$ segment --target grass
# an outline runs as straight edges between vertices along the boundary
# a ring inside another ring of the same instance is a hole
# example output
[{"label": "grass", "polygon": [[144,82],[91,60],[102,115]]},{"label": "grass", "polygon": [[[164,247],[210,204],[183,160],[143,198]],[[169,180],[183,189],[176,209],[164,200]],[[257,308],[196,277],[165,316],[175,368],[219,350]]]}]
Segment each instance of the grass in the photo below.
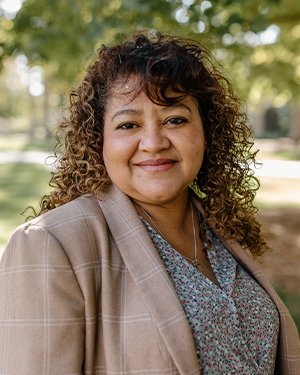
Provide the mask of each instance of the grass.
[{"label": "grass", "polygon": [[25,219],[21,214],[27,206],[31,205],[37,209],[41,197],[50,191],[50,187],[48,187],[48,182],[50,179],[50,174],[45,166],[37,164],[31,164],[18,163],[14,164],[0,164],[0,175],[2,176],[0,180],[0,250],[3,249],[7,241],[17,226],[24,223]]},{"label": "grass", "polygon": [[56,142],[54,138],[49,138],[45,137],[40,139],[36,138],[31,139],[28,134],[21,133],[17,134],[0,135],[0,150],[3,151],[53,151],[55,146]]},{"label": "grass", "polygon": [[275,288],[277,293],[284,303],[288,309],[294,320],[296,324],[297,328],[300,334],[300,293],[299,295],[295,295],[295,294],[285,290]]}]

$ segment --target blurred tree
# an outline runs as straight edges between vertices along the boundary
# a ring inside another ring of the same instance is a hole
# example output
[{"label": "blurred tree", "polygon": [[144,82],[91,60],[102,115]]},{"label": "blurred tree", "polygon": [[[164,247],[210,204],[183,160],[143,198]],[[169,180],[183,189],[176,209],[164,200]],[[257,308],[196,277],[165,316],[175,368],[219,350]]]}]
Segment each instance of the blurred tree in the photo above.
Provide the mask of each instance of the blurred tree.
[{"label": "blurred tree", "polygon": [[245,99],[257,104],[266,96],[272,97],[275,106],[279,107],[292,100],[298,101],[300,97],[300,4],[299,0],[164,0],[152,0],[147,2],[139,0],[26,0],[15,17],[3,13],[0,17],[0,64],[8,57],[23,52],[29,60],[29,64],[43,66],[47,82],[47,95],[51,95],[54,85],[56,92],[63,91],[75,81],[82,69],[82,59],[84,67],[101,43],[107,44],[122,40],[123,36],[136,29],[151,28],[202,40],[212,36],[215,41],[209,40],[205,43],[226,66],[230,67],[229,74],[236,83]]}]

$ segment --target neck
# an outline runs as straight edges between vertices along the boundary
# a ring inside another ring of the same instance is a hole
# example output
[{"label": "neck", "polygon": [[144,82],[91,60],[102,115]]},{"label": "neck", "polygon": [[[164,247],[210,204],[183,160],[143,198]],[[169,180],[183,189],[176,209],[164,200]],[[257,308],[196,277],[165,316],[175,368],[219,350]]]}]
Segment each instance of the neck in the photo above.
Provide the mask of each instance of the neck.
[{"label": "neck", "polygon": [[158,204],[151,204],[139,201],[132,200],[135,207],[138,213],[151,225],[149,219],[141,209],[141,207],[145,210],[159,228],[167,233],[172,230],[173,231],[175,230],[180,232],[185,230],[190,227],[191,221],[191,207],[189,201],[189,195],[188,190],[185,195],[179,199],[170,203]]}]

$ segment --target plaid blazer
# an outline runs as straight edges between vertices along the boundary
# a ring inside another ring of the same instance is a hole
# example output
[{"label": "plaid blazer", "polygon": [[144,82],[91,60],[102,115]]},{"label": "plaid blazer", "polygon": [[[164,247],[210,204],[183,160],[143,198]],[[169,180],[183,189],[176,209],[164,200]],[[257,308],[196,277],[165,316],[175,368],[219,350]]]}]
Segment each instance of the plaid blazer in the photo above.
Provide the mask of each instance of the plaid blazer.
[{"label": "plaid blazer", "polygon": [[[2,257],[0,271],[0,375],[16,375],[55,374],[59,375],[96,374],[124,375],[129,374],[153,375],[200,374],[194,343],[188,322],[172,283],[153,244],[129,199],[117,187],[113,186],[108,192],[99,195],[98,200],[90,195],[82,197],[45,214],[18,228],[12,236]],[[280,339],[275,374],[300,375],[300,349],[298,333],[293,321],[285,307],[257,266],[242,248],[235,242],[222,241],[236,258],[272,297],[277,306],[281,320]],[[193,197],[195,205],[202,210],[199,200]]]}]

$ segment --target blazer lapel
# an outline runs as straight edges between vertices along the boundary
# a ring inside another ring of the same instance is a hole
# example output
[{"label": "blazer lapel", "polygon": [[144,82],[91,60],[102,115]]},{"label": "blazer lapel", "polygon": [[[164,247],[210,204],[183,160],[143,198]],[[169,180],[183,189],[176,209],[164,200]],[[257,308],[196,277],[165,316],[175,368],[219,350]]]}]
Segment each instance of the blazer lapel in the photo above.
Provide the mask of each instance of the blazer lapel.
[{"label": "blazer lapel", "polygon": [[[276,374],[296,374],[299,370],[298,364],[300,348],[298,332],[294,322],[289,312],[259,267],[245,249],[234,240],[224,239],[219,230],[216,229],[215,224],[213,220],[209,220],[208,223],[225,246],[248,273],[254,277],[261,286],[262,286],[272,299],[276,306],[280,316],[280,333],[278,347],[278,353],[276,361]],[[196,194],[192,193],[192,201],[203,215],[203,209],[199,200]]]},{"label": "blazer lapel", "polygon": [[[220,232],[220,230],[216,229],[215,223],[213,219],[209,219],[208,223],[218,237],[225,246],[231,253],[235,258],[244,268],[247,272],[251,274],[270,295],[273,299],[276,304],[274,293],[274,290],[255,262],[245,249],[235,241],[230,239],[224,239],[223,235]],[[192,193],[192,200],[194,204],[201,213],[204,214],[204,212],[200,202],[196,194]]]},{"label": "blazer lapel", "polygon": [[148,309],[162,336],[170,354],[178,370],[182,374],[199,374],[199,367],[194,343],[189,324],[176,292],[164,266],[146,230],[134,208],[129,198],[114,185],[112,185],[108,192],[98,194],[98,201],[112,235],[127,268],[146,304]]}]

